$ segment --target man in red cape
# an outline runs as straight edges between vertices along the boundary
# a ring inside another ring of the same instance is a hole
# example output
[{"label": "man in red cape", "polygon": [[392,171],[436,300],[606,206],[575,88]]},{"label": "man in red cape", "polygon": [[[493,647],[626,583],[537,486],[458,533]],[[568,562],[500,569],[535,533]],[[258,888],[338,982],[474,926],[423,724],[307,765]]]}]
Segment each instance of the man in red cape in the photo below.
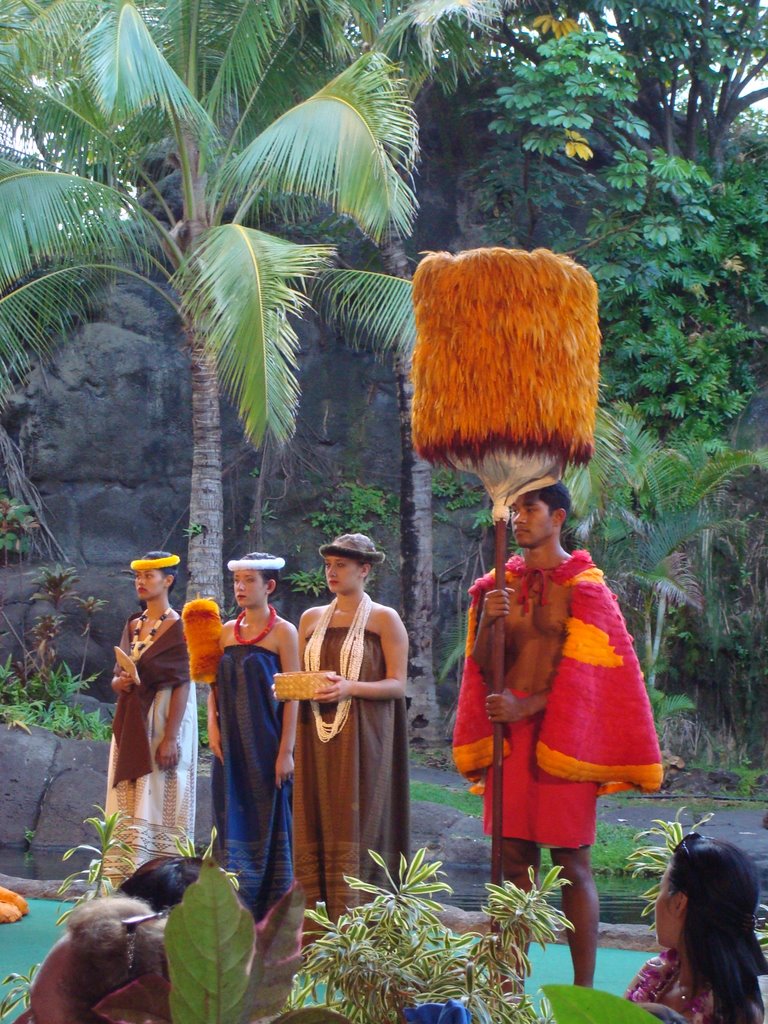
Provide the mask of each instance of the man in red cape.
[{"label": "man in red cape", "polygon": [[[505,724],[504,791],[502,856],[504,877],[524,889],[530,888],[529,867],[538,872],[541,846],[551,847],[552,860],[570,884],[563,888],[563,909],[574,927],[568,936],[574,968],[574,984],[592,986],[595,965],[599,907],[590,858],[596,827],[596,797],[601,793],[630,788],[657,791],[662,775],[658,743],[640,667],[616,599],[586,552],[566,553],[561,544],[561,531],[570,507],[570,497],[563,483],[522,494],[512,508],[515,540],[524,553],[507,562],[507,588],[498,590],[492,572],[473,586],[466,660],[453,743],[457,768],[485,788],[485,831],[490,834],[493,785],[492,724]],[[505,646],[505,690],[499,694],[489,693],[493,622],[504,618]]]}]

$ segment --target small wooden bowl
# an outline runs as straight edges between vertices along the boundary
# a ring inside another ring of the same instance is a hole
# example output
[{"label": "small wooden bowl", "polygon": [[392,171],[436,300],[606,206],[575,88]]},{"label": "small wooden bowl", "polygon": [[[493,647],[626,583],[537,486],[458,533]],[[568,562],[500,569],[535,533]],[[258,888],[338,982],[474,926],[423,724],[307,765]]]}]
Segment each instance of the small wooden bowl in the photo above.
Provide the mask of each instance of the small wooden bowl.
[{"label": "small wooden bowl", "polygon": [[277,699],[283,701],[313,699],[317,690],[322,689],[328,682],[328,673],[324,672],[297,671],[297,672],[276,673],[274,677],[274,688]]}]

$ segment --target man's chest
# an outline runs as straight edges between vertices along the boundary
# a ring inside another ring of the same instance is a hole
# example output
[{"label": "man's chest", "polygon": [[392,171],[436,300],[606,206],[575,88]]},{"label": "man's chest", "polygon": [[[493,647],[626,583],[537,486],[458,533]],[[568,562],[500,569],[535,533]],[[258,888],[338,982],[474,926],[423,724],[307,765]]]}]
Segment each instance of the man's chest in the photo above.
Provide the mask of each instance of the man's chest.
[{"label": "man's chest", "polygon": [[505,621],[505,633],[517,644],[529,638],[540,638],[545,637],[560,640],[564,638],[566,622],[570,613],[570,589],[547,581],[545,585],[525,588],[521,582],[515,581],[512,586],[512,592],[510,610]]}]

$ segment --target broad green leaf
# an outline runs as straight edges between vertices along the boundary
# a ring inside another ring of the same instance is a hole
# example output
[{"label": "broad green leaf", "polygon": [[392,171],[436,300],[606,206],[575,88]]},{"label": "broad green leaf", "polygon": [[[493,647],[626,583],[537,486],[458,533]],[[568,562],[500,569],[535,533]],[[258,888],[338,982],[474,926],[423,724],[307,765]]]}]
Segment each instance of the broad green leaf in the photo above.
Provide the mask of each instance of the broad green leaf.
[{"label": "broad green leaf", "polygon": [[182,903],[171,911],[166,928],[166,946],[171,984],[171,1007],[174,1024],[233,1024],[240,1021],[241,1009],[248,982],[248,969],[253,953],[255,930],[252,916],[238,900],[224,872],[211,861],[205,861],[199,879],[186,890]]},{"label": "broad green leaf", "polygon": [[300,246],[240,225],[232,224],[213,229],[203,236],[191,260],[174,279],[182,299],[184,312],[216,359],[221,381],[235,400],[247,432],[255,441],[262,438],[267,427],[282,440],[292,433],[299,391],[295,375],[298,340],[288,316],[300,314],[308,302],[298,287],[326,265],[332,250],[323,246]]},{"label": "broad green leaf", "polygon": [[546,985],[541,988],[551,1005],[556,1024],[650,1024],[657,1019],[637,1005],[608,993],[576,986]]}]

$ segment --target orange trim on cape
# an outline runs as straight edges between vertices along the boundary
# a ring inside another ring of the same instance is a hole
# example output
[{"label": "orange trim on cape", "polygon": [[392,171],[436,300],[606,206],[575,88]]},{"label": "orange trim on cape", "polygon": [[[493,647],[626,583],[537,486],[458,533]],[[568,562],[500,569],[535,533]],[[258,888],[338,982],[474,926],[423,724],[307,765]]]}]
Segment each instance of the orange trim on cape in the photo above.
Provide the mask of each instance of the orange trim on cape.
[{"label": "orange trim on cape", "polygon": [[[632,788],[654,793],[662,781],[661,757],[648,698],[637,657],[617,602],[587,552],[577,551],[552,573],[553,582],[572,588],[570,616],[566,623],[566,639],[547,703],[537,749],[538,764],[551,775],[576,781],[595,781],[601,794]],[[466,661],[459,698],[453,744],[456,767],[466,777],[476,783],[491,764],[492,728],[485,709],[486,687],[482,672],[469,653],[474,646],[480,597],[496,585],[493,571],[477,581],[470,590],[472,601],[469,614]],[[506,564],[508,584],[525,572],[524,560],[516,555]]]}]

